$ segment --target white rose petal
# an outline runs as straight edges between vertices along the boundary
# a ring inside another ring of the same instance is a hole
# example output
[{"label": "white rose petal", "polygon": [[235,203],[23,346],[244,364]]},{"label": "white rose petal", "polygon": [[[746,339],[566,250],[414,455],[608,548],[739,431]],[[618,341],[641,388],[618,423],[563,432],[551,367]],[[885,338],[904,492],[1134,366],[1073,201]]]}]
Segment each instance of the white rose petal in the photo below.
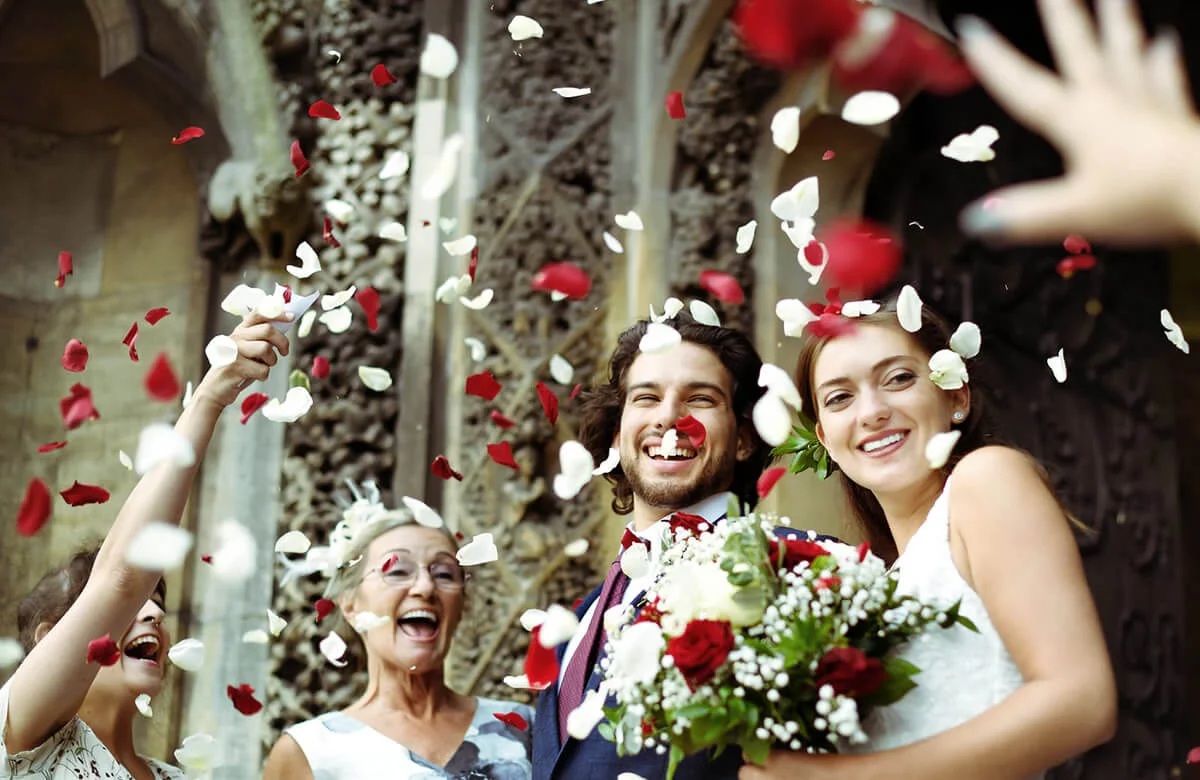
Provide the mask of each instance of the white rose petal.
[{"label": "white rose petal", "polygon": [[995,153],[991,146],[999,138],[999,134],[995,127],[985,124],[978,127],[971,134],[961,134],[953,138],[948,145],[941,147],[941,154],[946,157],[963,163],[976,162],[987,162],[995,159]]},{"label": "white rose petal", "polygon": [[218,525],[214,534],[214,550],[210,568],[214,576],[223,581],[232,584],[244,582],[257,570],[257,545],[253,536],[247,528],[234,520],[228,520]]},{"label": "white rose petal", "polygon": [[1160,319],[1167,338],[1172,344],[1186,354],[1190,353],[1190,346],[1184,337],[1181,327],[1175,322],[1171,314],[1167,309],[1162,309],[1160,315]]},{"label": "white rose petal", "polygon": [[605,230],[602,235],[603,240],[608,249],[616,254],[620,254],[624,253],[624,248],[620,241],[610,233]]},{"label": "white rose petal", "polygon": [[897,98],[888,92],[876,91],[864,91],[851,96],[843,106],[841,117],[844,121],[861,126],[871,126],[881,124],[891,119],[899,113],[901,107]]},{"label": "white rose petal", "polygon": [[549,360],[549,371],[552,377],[558,384],[569,385],[573,379],[574,371],[574,367],[564,358],[559,354],[555,353]]},{"label": "white rose petal", "polygon": [[298,530],[291,530],[279,537],[276,541],[274,547],[274,552],[282,554],[290,554],[303,555],[312,547],[311,542],[305,534]]},{"label": "white rose petal", "polygon": [[212,338],[205,347],[205,354],[212,368],[220,368],[231,364],[236,361],[239,353],[237,344],[230,336],[222,334]]},{"label": "white rose petal", "polygon": [[589,95],[593,92],[591,88],[560,87],[551,90],[556,94],[565,99],[570,99]]},{"label": "white rose petal", "polygon": [[0,669],[8,668],[14,666],[24,658],[24,651],[21,645],[16,639],[7,638],[0,638]]},{"label": "white rose petal", "polygon": [[925,455],[930,467],[935,470],[943,468],[962,434],[959,430],[950,430],[952,431],[935,434],[928,442],[925,449]]},{"label": "white rose petal", "polygon": [[962,357],[957,353],[948,349],[938,350],[930,359],[929,366],[931,371],[930,380],[945,390],[953,390],[962,388],[964,384],[969,381],[966,367]]},{"label": "white rose petal", "polygon": [[382,626],[392,624],[391,618],[383,616],[368,611],[364,611],[355,614],[353,625],[355,631],[361,634]]},{"label": "white rose petal", "polygon": [[920,330],[922,322],[922,311],[923,303],[916,290],[910,285],[904,285],[897,299],[897,317],[902,328],[908,332],[915,333]]},{"label": "white rose petal", "polygon": [[[193,385],[191,381],[186,382],[185,390],[181,402],[181,409],[187,409],[191,402],[193,394]],[[130,464],[127,468],[131,468]]]},{"label": "white rose petal", "polygon": [[667,325],[659,323],[650,323],[639,343],[640,352],[648,354],[665,351],[681,343],[682,339],[678,331]]},{"label": "white rose petal", "polygon": [[679,298],[671,297],[664,302],[664,312],[661,316],[655,314],[653,305],[650,306],[650,320],[655,323],[662,323],[675,317],[684,308],[684,304]]},{"label": "white rose petal", "polygon": [[272,611],[267,609],[268,625],[268,630],[272,636],[278,637],[287,625],[287,621]]},{"label": "white rose petal", "polygon": [[256,310],[258,305],[267,295],[265,291],[243,284],[239,284],[222,300],[221,309],[235,316],[243,317]]},{"label": "white rose petal", "polygon": [[143,527],[130,542],[125,554],[125,562],[131,566],[148,571],[171,571],[182,565],[193,544],[193,537],[192,533],[177,526],[161,522],[151,522]]},{"label": "white rose petal", "polygon": [[455,217],[439,217],[438,222],[439,228],[443,235],[447,236],[451,234],[456,230],[458,223],[458,219]]},{"label": "white rose petal", "polygon": [[581,623],[572,610],[567,609],[557,604],[553,604],[547,610],[538,635],[538,641],[543,647],[552,648],[570,640]]},{"label": "white rose petal", "polygon": [[385,180],[402,176],[409,170],[410,164],[410,159],[408,153],[402,150],[398,150],[389,155],[378,175],[379,179]]},{"label": "white rose petal", "polygon": [[543,610],[539,609],[526,609],[520,617],[520,623],[525,630],[530,632],[544,621],[547,613]]},{"label": "white rose petal", "polygon": [[329,311],[345,305],[357,292],[355,285],[349,288],[330,295],[325,295],[321,297],[320,304],[323,311]]},{"label": "white rose petal", "polygon": [[784,401],[778,396],[768,392],[756,402],[752,414],[753,422],[756,430],[764,441],[774,447],[782,444],[786,441],[792,430],[792,415]]},{"label": "white rose petal", "polygon": [[869,300],[858,300],[844,303],[842,309],[843,316],[854,318],[862,316],[867,316],[876,313],[881,308],[879,303]]},{"label": "white rose petal", "polygon": [[332,310],[324,312],[318,317],[319,321],[326,326],[330,333],[337,334],[344,333],[352,325],[353,316],[349,307],[343,306]]},{"label": "white rose petal", "polygon": [[770,128],[774,145],[782,151],[789,154],[795,150],[799,139],[799,122],[801,113],[799,107],[787,107],[776,112],[771,122]]},{"label": "white rose petal", "polygon": [[267,632],[262,629],[252,629],[243,633],[242,642],[246,644],[266,644],[270,641]]},{"label": "white rose petal", "polygon": [[757,226],[757,220],[752,220],[740,226],[737,230],[735,238],[736,242],[736,254],[746,254],[752,248]]},{"label": "white rose petal", "polygon": [[567,731],[570,736],[578,740],[586,739],[604,716],[604,710],[605,696],[596,690],[588,690],[580,705],[567,715]]},{"label": "white rose petal", "polygon": [[691,300],[688,307],[691,315],[698,323],[715,327],[720,327],[720,320],[714,308],[705,302],[698,300]]},{"label": "white rose petal", "polygon": [[210,735],[203,733],[197,733],[187,737],[182,741],[181,746],[174,751],[174,757],[179,764],[191,773],[203,774],[212,770],[215,765],[219,749],[217,740]]},{"label": "white rose petal", "polygon": [[448,278],[440,285],[435,293],[435,297],[439,302],[449,304],[463,296],[469,289],[472,283],[471,278],[468,274],[456,277],[454,276]]},{"label": "white rose petal", "polygon": [[809,323],[818,319],[818,315],[814,314],[810,308],[798,299],[783,299],[777,302],[775,310],[776,315],[783,323],[785,336],[798,338],[802,336],[804,327]]},{"label": "white rose petal", "polygon": [[119,462],[128,470],[133,470],[133,462],[129,455],[122,450],[118,450],[118,456]]},{"label": "white rose petal", "polygon": [[261,300],[256,308],[256,312],[266,319],[275,319],[281,317],[285,310],[285,305],[282,297],[273,295],[265,297]]},{"label": "white rose petal", "polygon": [[308,336],[317,318],[317,312],[314,310],[310,310],[301,317],[297,331],[297,338],[304,338]]},{"label": "white rose petal", "polygon": [[[632,772],[623,772],[618,775],[616,780],[648,780],[642,776]],[[589,4],[596,2],[603,2],[603,0],[589,0]]]},{"label": "white rose petal", "polygon": [[336,633],[331,633],[319,642],[319,650],[329,663],[339,668],[347,665],[347,663],[343,658],[347,650],[347,646],[344,640]]},{"label": "white rose petal", "polygon": [[535,20],[527,16],[521,15],[516,15],[510,22],[507,29],[513,41],[518,42],[533,38],[542,38],[544,31],[542,26]]},{"label": "white rose petal", "polygon": [[613,640],[610,675],[625,682],[646,685],[652,683],[661,667],[662,656],[666,646],[666,641],[661,628],[653,622],[647,621],[628,626],[621,631],[618,637]]},{"label": "white rose petal", "polygon": [[274,422],[287,423],[294,422],[310,410],[313,404],[313,400],[308,389],[300,386],[290,388],[282,402],[277,399],[270,399],[262,408],[261,412],[264,417]]},{"label": "white rose petal", "polygon": [[175,431],[174,426],[167,423],[151,423],[140,431],[138,446],[133,463],[135,472],[140,475],[144,475],[161,463],[169,463],[180,468],[187,468],[195,464],[195,451],[189,440]]},{"label": "white rose petal", "polygon": [[357,372],[360,379],[365,386],[374,391],[381,392],[392,386],[392,378],[389,372],[381,368],[369,366],[359,366]]},{"label": "white rose petal", "polygon": [[434,171],[422,185],[420,192],[420,197],[425,200],[434,201],[439,199],[452,185],[456,177],[461,153],[464,145],[464,137],[459,132],[444,140],[440,153],[439,159]]},{"label": "white rose petal", "polygon": [[804,248],[800,248],[797,253],[797,259],[798,263],[805,272],[809,274],[808,283],[815,286],[819,281],[824,270],[828,265],[829,254],[828,249],[823,242],[817,242],[822,254],[819,264],[813,264],[808,261]]},{"label": "white rose petal", "polygon": [[802,400],[796,387],[788,372],[779,367],[769,363],[762,363],[758,379],[758,386],[766,388],[768,394],[775,395],[793,408],[799,410],[802,404]]},{"label": "white rose petal", "polygon": [[620,559],[622,571],[632,580],[645,576],[649,570],[649,552],[643,544],[634,544],[625,550]]},{"label": "white rose petal", "polygon": [[149,718],[153,718],[153,711],[151,705],[151,698],[149,694],[141,693],[135,699],[135,706],[139,713],[144,717]]},{"label": "white rose petal", "polygon": [[464,344],[468,347],[470,356],[473,361],[478,363],[484,360],[487,355],[486,345],[479,339],[472,337],[465,337]]},{"label": "white rose petal", "polygon": [[556,475],[553,481],[553,489],[556,496],[563,500],[569,500],[575,497],[592,478],[595,465],[594,460],[589,451],[579,441],[569,440],[560,445],[560,473]]},{"label": "white rose petal", "polygon": [[598,476],[606,474],[612,471],[620,463],[620,453],[618,448],[610,447],[609,453],[605,460],[596,467],[593,471],[593,476]]},{"label": "white rose petal", "polygon": [[508,675],[503,678],[503,683],[508,686],[517,690],[536,690],[530,683],[526,675],[522,674],[520,675]]},{"label": "white rose petal", "polygon": [[788,190],[780,194],[773,199],[770,207],[771,213],[784,222],[794,223],[804,220],[813,218],[819,206],[819,185],[817,176],[812,176],[801,180]]},{"label": "white rose petal", "polygon": [[[814,239],[814,234],[816,223],[813,218],[802,218],[793,222],[781,222],[781,228],[795,248],[803,251]],[[807,268],[806,258],[802,257],[801,264]]]},{"label": "white rose petal", "polygon": [[443,79],[449,78],[457,67],[459,59],[457,50],[449,40],[439,34],[430,34],[427,39],[419,61],[419,68],[421,72],[434,78]]},{"label": "white rose petal", "polygon": [[1055,379],[1059,383],[1064,383],[1067,378],[1067,369],[1064,352],[1061,347],[1057,354],[1047,360],[1047,364],[1051,371]]},{"label": "white rose petal", "polygon": [[205,646],[199,639],[189,638],[175,643],[168,651],[168,657],[171,662],[183,670],[194,673],[200,671],[203,667],[205,659]]},{"label": "white rose petal", "polygon": [[403,496],[402,501],[412,514],[415,521],[420,525],[431,528],[444,528],[444,521],[438,512],[420,500],[407,496]]},{"label": "white rose petal", "polygon": [[487,288],[473,298],[460,297],[459,301],[466,308],[477,311],[482,310],[488,306],[494,298],[494,290],[491,288]]},{"label": "white rose petal", "polygon": [[624,214],[616,214],[614,220],[616,224],[626,230],[631,231],[640,231],[644,229],[644,224],[639,214],[635,210],[631,210]]},{"label": "white rose petal", "polygon": [[493,562],[499,559],[498,551],[491,533],[477,534],[469,543],[459,549],[456,556],[460,564],[464,566],[474,566]]},{"label": "white rose petal", "polygon": [[590,547],[590,543],[588,539],[584,538],[580,538],[572,541],[563,547],[563,553],[569,557],[578,557],[584,555]]},{"label": "white rose petal", "polygon": [[961,323],[949,340],[950,349],[967,359],[974,358],[979,354],[981,347],[981,330],[975,323],[967,321]]},{"label": "white rose petal", "polygon": [[347,224],[352,216],[354,211],[354,206],[347,201],[335,198],[325,201],[324,208],[327,214],[336,222],[343,225]]},{"label": "white rose petal", "polygon": [[380,237],[398,242],[407,242],[406,228],[402,223],[395,221],[391,221],[380,227],[379,232]]},{"label": "white rose petal", "polygon": [[284,269],[298,279],[307,279],[322,269],[317,252],[307,241],[302,241],[297,248],[295,254],[301,261],[301,265],[287,265]]},{"label": "white rose petal", "polygon": [[443,246],[447,253],[453,256],[461,256],[469,254],[477,245],[477,239],[473,234],[469,234],[458,239],[447,242],[443,242]]}]

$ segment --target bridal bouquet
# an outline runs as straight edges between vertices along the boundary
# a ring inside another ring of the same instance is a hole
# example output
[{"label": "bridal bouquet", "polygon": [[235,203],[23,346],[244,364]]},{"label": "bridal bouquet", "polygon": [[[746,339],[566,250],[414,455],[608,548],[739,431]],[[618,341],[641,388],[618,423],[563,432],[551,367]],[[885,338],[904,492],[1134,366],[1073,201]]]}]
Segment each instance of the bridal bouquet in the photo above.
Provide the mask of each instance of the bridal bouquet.
[{"label": "bridal bouquet", "polygon": [[663,560],[663,574],[647,592],[641,610],[609,615],[609,643],[601,664],[605,680],[590,706],[604,709],[599,732],[624,755],[648,749],[669,753],[669,779],[684,756],[711,747],[739,746],[748,761],[762,765],[772,747],[834,753],[840,744],[866,741],[860,723],[869,708],[893,703],[914,687],[915,666],[889,653],[930,626],[974,625],[958,614],[958,603],[945,610],[897,593],[897,578],[866,547],[778,538],[773,529],[788,521],[765,515],[732,516],[711,528],[702,518],[676,514]]}]

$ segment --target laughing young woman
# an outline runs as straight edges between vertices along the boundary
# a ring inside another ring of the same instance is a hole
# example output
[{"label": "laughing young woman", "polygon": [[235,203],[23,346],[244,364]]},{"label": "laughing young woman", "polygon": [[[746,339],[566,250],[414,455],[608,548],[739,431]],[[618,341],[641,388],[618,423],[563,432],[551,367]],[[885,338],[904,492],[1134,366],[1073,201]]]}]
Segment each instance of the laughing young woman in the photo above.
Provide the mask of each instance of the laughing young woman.
[{"label": "laughing young woman", "polygon": [[[901,654],[921,669],[916,688],[896,704],[874,711],[863,725],[869,740],[865,745],[846,745],[838,756],[774,751],[765,768],[743,766],[742,780],[801,777],[807,780],[914,777],[930,780],[1041,778],[1044,771],[1110,738],[1116,726],[1117,696],[1110,661],[1069,521],[1034,460],[1015,449],[984,445],[978,387],[933,381],[929,360],[950,345],[948,327],[926,308],[916,334],[905,331],[891,306],[855,320],[850,331],[817,336],[807,331],[795,377],[805,409],[816,416],[816,433],[840,471],[851,512],[873,549],[899,571],[900,589],[927,601],[961,602],[961,612],[978,626],[979,634],[960,627],[919,635]],[[945,467],[932,469],[926,456],[926,445],[934,436],[954,430],[962,435]]]},{"label": "laughing young woman", "polygon": [[[181,468],[165,462],[154,467],[137,483],[99,549],[76,555],[66,567],[45,577],[19,607],[19,631],[28,655],[0,691],[0,777],[59,779],[90,777],[111,780],[185,778],[183,771],[138,755],[132,740],[137,696],[158,694],[163,684],[163,663],[170,640],[162,625],[164,587],[160,573],[132,567],[124,560],[132,542],[150,522],[179,523],[198,467]],[[238,358],[230,365],[209,370],[175,425],[175,432],[192,444],[197,465],[203,456],[222,411],[236,399],[244,381],[265,379],[280,355],[288,354],[288,339],[260,315],[250,315],[231,335],[238,348]],[[89,642],[108,635],[122,652],[114,665],[103,667],[87,661]]]}]

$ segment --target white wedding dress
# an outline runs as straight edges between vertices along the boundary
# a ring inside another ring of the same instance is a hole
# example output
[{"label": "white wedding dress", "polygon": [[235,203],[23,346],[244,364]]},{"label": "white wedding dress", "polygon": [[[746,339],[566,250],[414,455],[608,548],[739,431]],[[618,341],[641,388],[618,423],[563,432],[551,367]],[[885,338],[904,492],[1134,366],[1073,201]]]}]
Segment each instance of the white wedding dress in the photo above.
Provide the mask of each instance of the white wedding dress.
[{"label": "white wedding dress", "polygon": [[[981,598],[962,577],[952,559],[949,534],[948,489],[944,489],[924,521],[892,568],[899,572],[899,592],[945,608],[961,600],[960,612],[977,626],[979,634],[958,625],[946,630],[933,625],[900,650],[899,655],[922,670],[914,678],[918,686],[893,705],[874,710],[862,725],[870,740],[862,745],[838,745],[842,752],[857,753],[875,752],[904,746],[935,735],[966,722],[1002,701],[1025,682],[989,617]],[[1028,779],[1041,780],[1042,773]]]}]

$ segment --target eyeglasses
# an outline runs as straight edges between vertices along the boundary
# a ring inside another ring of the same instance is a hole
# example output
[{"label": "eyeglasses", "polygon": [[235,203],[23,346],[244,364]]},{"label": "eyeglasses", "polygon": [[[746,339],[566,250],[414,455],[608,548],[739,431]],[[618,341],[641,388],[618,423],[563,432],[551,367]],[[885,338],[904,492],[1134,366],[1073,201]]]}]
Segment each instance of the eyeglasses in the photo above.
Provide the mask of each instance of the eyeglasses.
[{"label": "eyeglasses", "polygon": [[393,587],[411,587],[417,580],[421,570],[427,571],[436,588],[445,591],[458,591],[464,588],[467,576],[463,568],[455,561],[446,559],[439,559],[427,564],[419,564],[412,559],[404,556],[393,554],[386,559],[377,571],[383,582]]}]

